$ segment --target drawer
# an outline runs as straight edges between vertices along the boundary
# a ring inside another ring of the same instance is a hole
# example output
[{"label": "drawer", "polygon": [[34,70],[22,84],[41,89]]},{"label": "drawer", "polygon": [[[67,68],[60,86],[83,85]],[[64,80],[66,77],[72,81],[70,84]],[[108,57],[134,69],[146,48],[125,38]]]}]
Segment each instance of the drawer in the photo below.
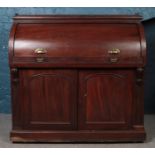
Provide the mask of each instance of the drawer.
[{"label": "drawer", "polygon": [[142,45],[141,40],[140,29],[137,23],[87,23],[36,23],[30,22],[28,23],[17,23],[16,27],[14,39],[13,60],[17,63],[22,61],[24,63],[49,63],[55,66],[73,65],[74,66],[101,66],[115,64],[116,66],[133,65],[143,64],[144,60],[142,52]]}]

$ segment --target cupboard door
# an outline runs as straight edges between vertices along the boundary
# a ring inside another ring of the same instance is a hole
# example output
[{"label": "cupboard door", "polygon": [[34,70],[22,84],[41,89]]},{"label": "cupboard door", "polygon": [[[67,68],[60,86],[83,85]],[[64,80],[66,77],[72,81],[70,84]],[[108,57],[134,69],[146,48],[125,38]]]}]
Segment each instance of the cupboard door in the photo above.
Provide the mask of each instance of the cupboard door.
[{"label": "cupboard door", "polygon": [[80,94],[79,111],[79,116],[78,120],[79,124],[79,129],[91,129],[95,130],[96,129],[100,130],[119,129],[128,129],[131,127],[132,115],[133,93],[133,78],[134,74],[132,71],[118,70],[112,70],[106,71],[99,70],[101,71],[81,71],[80,74]]},{"label": "cupboard door", "polygon": [[34,129],[41,130],[39,129],[50,130],[56,130],[75,129],[77,125],[77,114],[76,109],[77,102],[76,104],[77,96],[76,88],[77,86],[77,73],[76,71],[68,70],[42,70],[38,69],[40,70],[24,70],[20,71],[20,74],[22,81],[21,91],[23,91],[22,101],[23,127],[25,129]]}]

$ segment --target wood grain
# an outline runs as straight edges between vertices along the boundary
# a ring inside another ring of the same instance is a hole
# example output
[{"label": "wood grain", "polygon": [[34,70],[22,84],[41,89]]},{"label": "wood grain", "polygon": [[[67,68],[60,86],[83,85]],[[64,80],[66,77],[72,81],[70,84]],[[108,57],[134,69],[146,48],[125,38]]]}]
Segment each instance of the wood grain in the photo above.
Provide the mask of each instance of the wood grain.
[{"label": "wood grain", "polygon": [[[134,141],[144,141],[146,137],[143,117],[144,115],[143,98],[144,82],[143,84],[144,70],[146,62],[146,43],[144,34],[144,30],[141,24],[142,16],[114,15],[104,16],[100,15],[90,16],[69,16],[61,15],[47,16],[42,15],[38,16],[16,16],[11,29],[9,43],[9,60],[11,79],[13,125],[10,137],[13,142],[77,142]],[[46,52],[43,54],[35,54],[36,48],[41,48]],[[121,52],[113,54],[108,52],[116,49]]]}]

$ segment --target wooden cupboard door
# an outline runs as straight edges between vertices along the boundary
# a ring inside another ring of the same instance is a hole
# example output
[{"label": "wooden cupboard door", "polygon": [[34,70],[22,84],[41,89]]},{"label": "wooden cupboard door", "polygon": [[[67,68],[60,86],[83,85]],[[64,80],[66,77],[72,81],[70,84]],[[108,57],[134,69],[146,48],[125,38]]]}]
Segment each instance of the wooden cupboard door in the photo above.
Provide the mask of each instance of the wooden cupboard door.
[{"label": "wooden cupboard door", "polygon": [[78,119],[79,125],[79,129],[105,130],[114,129],[128,129],[131,127],[132,115],[133,93],[133,77],[134,75],[132,71],[120,70],[107,70],[109,71],[103,70],[105,71],[99,70],[101,71],[81,71],[80,74],[80,94],[79,92],[80,99],[78,112],[79,116]]},{"label": "wooden cupboard door", "polygon": [[40,129],[49,130],[59,130],[76,129],[77,123],[77,114],[76,110],[77,102],[76,104],[77,96],[76,86],[77,84],[77,73],[76,71],[68,70],[42,70],[38,69],[40,70],[24,70],[20,71],[20,74],[22,81],[21,91],[23,91],[21,99],[23,100],[21,102],[22,106],[23,128],[26,129],[31,129],[42,130]]}]

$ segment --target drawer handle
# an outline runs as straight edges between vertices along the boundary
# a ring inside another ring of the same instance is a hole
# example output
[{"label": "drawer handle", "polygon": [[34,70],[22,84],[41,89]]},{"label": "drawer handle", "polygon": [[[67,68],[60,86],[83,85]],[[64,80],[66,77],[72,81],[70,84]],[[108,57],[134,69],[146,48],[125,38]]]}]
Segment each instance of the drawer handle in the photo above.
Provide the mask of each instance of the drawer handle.
[{"label": "drawer handle", "polygon": [[118,58],[117,57],[115,58],[110,58],[110,62],[113,63],[114,63],[118,62]]},{"label": "drawer handle", "polygon": [[37,48],[37,50],[36,48],[34,52],[37,54],[45,54],[47,51],[43,48]]},{"label": "drawer handle", "polygon": [[119,54],[121,52],[120,49],[114,48],[113,49],[108,51],[109,54]]},{"label": "drawer handle", "polygon": [[44,62],[45,61],[44,57],[39,57],[35,59],[37,60],[36,61],[39,63]]}]

